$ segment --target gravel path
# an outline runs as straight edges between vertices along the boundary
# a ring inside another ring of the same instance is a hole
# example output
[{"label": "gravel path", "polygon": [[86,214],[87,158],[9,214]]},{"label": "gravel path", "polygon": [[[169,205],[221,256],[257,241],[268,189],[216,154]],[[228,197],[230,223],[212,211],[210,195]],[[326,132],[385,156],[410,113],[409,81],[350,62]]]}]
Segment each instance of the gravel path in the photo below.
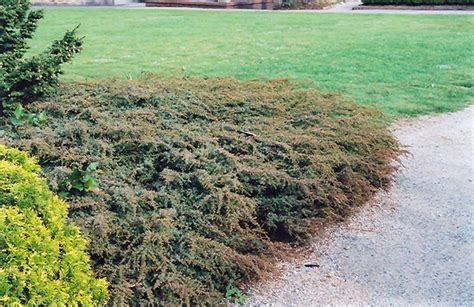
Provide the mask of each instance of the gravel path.
[{"label": "gravel path", "polygon": [[[372,204],[362,209],[352,220],[329,231],[328,237],[315,242],[309,254],[291,263],[280,264],[285,269],[282,277],[251,289],[246,303],[307,306],[314,305],[414,305],[474,305],[474,299],[474,139],[474,106],[460,112],[402,121],[393,128],[395,133],[411,154],[403,159],[404,168],[396,175],[394,184],[388,192],[379,193]],[[316,264],[320,267],[305,267],[305,264]]]},{"label": "gravel path", "polygon": [[353,12],[353,8],[362,4],[363,3],[359,0],[346,0],[346,1],[336,4],[324,10],[326,12]]},{"label": "gravel path", "polygon": [[384,14],[474,14],[474,10],[421,10],[417,8],[413,9],[373,9],[355,10],[353,9],[363,4],[360,0],[344,0],[346,1],[337,4],[319,12],[349,13],[353,13]]}]

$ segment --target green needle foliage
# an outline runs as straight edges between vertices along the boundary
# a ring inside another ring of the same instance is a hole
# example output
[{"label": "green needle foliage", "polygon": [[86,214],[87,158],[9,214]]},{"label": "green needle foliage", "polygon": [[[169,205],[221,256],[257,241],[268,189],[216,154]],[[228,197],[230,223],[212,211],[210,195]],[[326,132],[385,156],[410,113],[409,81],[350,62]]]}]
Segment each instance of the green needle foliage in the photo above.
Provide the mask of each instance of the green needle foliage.
[{"label": "green needle foliage", "polygon": [[92,274],[86,249],[87,241],[81,236],[77,227],[66,223],[67,213],[67,205],[49,190],[44,180],[36,174],[41,170],[34,159],[30,158],[23,152],[0,145],[0,304],[9,306],[24,304],[31,306],[48,305],[60,306],[65,305],[89,305],[105,303],[107,298],[107,283],[102,279],[95,279]]},{"label": "green needle foliage", "polygon": [[[108,80],[91,83],[63,85],[56,95],[28,106],[28,112],[47,112],[49,119],[42,127],[24,126],[17,129],[5,122],[4,143],[27,150],[39,157],[51,188],[58,192],[75,169],[82,169],[93,161],[101,164],[94,174],[98,188],[86,193],[70,193],[67,199],[71,206],[70,217],[91,240],[89,251],[97,274],[110,280],[111,305],[134,305],[221,302],[226,298],[239,303],[244,299],[238,290],[245,283],[259,278],[271,271],[280,245],[303,243],[325,223],[342,219],[354,208],[364,203],[378,189],[386,186],[394,169],[393,160],[399,153],[398,143],[390,133],[381,113],[369,108],[359,106],[337,94],[325,94],[282,80],[240,82],[233,79],[162,79],[148,75],[141,79],[124,81]],[[87,179],[80,173],[82,183]]]},{"label": "green needle foliage", "polygon": [[58,81],[58,77],[61,72],[60,65],[69,62],[74,54],[80,51],[83,39],[76,37],[76,29],[66,32],[62,39],[54,41],[48,49],[41,54],[27,58],[23,57],[28,48],[27,40],[32,38],[37,27],[37,23],[43,16],[43,10],[31,10],[29,0],[1,0],[0,9],[0,113],[12,103],[26,104],[50,93]]}]

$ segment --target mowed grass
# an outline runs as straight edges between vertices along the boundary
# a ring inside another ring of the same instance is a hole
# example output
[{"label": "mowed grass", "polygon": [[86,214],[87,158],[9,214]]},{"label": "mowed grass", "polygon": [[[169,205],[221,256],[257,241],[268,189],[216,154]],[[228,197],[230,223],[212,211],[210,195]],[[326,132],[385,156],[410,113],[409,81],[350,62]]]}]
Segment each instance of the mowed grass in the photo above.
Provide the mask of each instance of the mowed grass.
[{"label": "mowed grass", "polygon": [[79,32],[85,36],[84,50],[65,70],[64,80],[87,80],[113,76],[121,78],[135,78],[146,70],[166,75],[174,74],[198,76],[231,76],[239,79],[287,77],[296,80],[312,80],[320,90],[340,92],[355,99],[359,104],[374,103],[388,113],[396,115],[415,115],[433,112],[454,111],[473,101],[473,78],[474,17],[467,15],[388,15],[360,14],[320,14],[296,12],[262,12],[120,9],[47,9],[45,19],[40,22],[37,34],[32,43],[33,54],[77,24],[81,24]]}]

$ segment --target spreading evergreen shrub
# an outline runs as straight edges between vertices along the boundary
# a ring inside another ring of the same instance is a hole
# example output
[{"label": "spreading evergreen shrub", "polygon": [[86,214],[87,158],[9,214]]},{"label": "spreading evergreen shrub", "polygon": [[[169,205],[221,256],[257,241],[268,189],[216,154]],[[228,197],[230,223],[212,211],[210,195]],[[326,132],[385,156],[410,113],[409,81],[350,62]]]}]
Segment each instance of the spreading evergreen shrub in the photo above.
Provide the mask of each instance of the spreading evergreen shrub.
[{"label": "spreading evergreen shrub", "polygon": [[359,106],[337,94],[323,94],[317,91],[300,89],[300,85],[283,80],[241,82],[231,79],[162,79],[149,75],[139,80],[109,80],[83,84],[63,85],[55,96],[28,106],[30,113],[48,112],[49,121],[40,127],[28,126],[16,128],[6,122],[3,142],[29,151],[39,157],[51,188],[56,191],[61,191],[75,169],[85,169],[92,163],[99,163],[93,175],[98,186],[92,191],[69,193],[70,217],[91,240],[89,250],[97,274],[108,277],[111,284],[111,304],[190,303],[219,302],[229,288],[257,279],[272,270],[279,246],[291,243],[303,243],[326,222],[342,219],[354,208],[367,201],[376,190],[387,185],[394,167],[392,162],[399,152],[397,142],[389,131],[381,113],[370,108]]},{"label": "spreading evergreen shrub", "polygon": [[67,214],[67,205],[49,190],[45,181],[36,175],[40,170],[35,161],[23,152],[0,145],[0,304],[10,306],[17,304],[24,304],[34,306],[45,305],[92,305],[106,302],[107,288],[105,280],[95,279],[92,275],[88,256],[85,251],[87,247],[86,240],[82,238],[77,227],[65,222]]},{"label": "spreading evergreen shrub", "polygon": [[43,96],[50,93],[58,81],[58,77],[61,72],[60,65],[69,62],[74,54],[80,51],[83,39],[76,37],[76,30],[67,31],[62,39],[54,41],[49,49],[40,54],[25,59],[25,54],[28,48],[27,40],[32,38],[38,22],[43,16],[43,10],[31,10],[30,0],[1,0],[0,5],[0,115],[4,108],[13,103],[26,104]]},{"label": "spreading evergreen shrub", "polygon": [[474,0],[362,0],[362,3],[366,5],[474,5]]}]

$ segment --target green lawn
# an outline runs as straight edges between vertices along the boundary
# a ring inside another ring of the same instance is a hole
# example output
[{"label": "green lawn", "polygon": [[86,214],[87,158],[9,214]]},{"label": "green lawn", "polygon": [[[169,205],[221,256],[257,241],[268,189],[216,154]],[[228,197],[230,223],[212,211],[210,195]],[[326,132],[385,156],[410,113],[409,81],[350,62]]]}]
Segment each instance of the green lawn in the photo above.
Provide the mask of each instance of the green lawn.
[{"label": "green lawn", "polygon": [[320,89],[341,92],[352,97],[359,103],[374,103],[391,114],[412,115],[456,110],[473,101],[473,82],[474,16],[464,15],[385,15],[363,14],[319,14],[296,12],[264,12],[158,10],[90,9],[48,9],[44,20],[40,21],[38,33],[32,44],[34,52],[44,47],[68,28],[80,23],[80,33],[86,37],[83,51],[70,66],[66,66],[65,80],[85,80],[113,76],[121,78],[134,77],[147,70],[164,74],[180,74],[204,76],[232,76],[240,79],[286,77],[298,80],[314,80]]}]

